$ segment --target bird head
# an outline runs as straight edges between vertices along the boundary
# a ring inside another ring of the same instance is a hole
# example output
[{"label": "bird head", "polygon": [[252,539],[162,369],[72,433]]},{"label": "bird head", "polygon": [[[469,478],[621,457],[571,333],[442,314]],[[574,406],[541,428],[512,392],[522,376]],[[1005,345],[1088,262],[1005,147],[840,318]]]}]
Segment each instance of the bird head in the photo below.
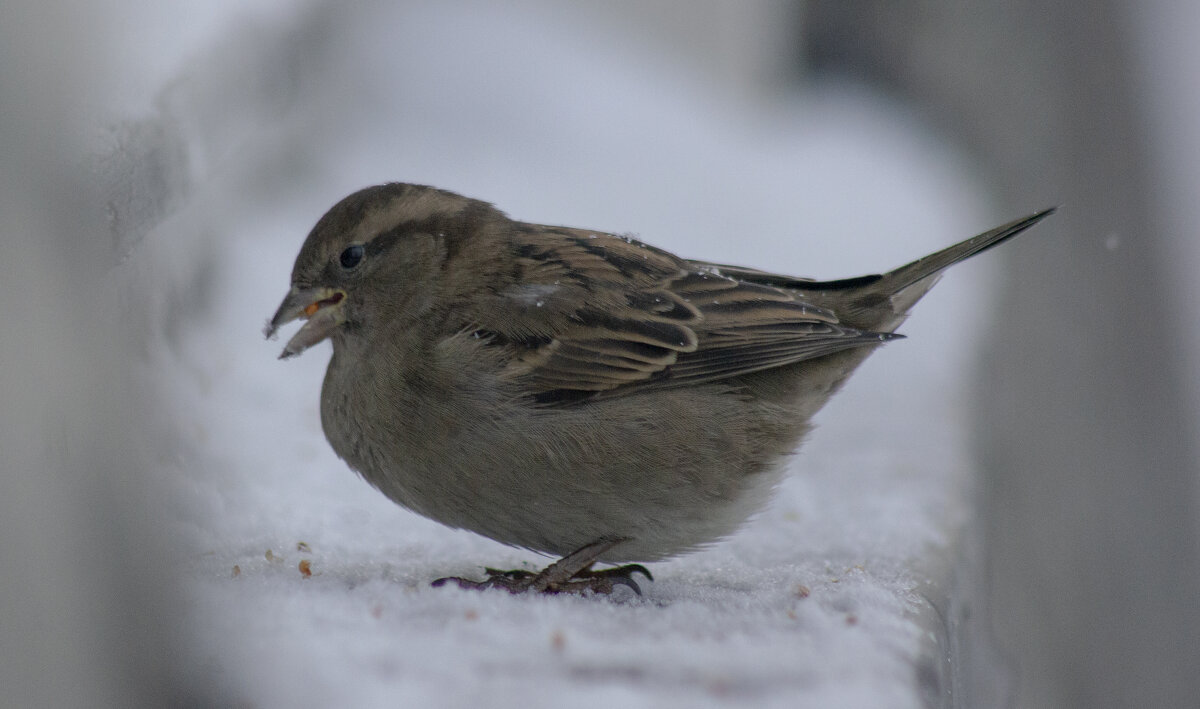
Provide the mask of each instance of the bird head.
[{"label": "bird head", "polygon": [[391,183],[363,189],[341,200],[316,223],[298,254],[292,273],[290,290],[263,331],[269,339],[291,320],[306,319],[304,326],[288,341],[280,357],[291,357],[330,337],[335,344],[364,331],[373,331],[381,323],[420,317],[434,300],[445,266],[482,212],[495,212],[491,205],[427,186]]}]

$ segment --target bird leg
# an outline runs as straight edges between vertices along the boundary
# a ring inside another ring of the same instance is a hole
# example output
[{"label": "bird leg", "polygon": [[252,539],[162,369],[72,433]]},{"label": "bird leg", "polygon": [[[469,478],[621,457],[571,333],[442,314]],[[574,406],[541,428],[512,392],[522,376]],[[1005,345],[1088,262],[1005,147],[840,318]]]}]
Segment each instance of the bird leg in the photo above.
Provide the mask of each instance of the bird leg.
[{"label": "bird leg", "polygon": [[488,578],[482,582],[458,577],[448,577],[435,580],[431,585],[438,587],[452,581],[462,588],[475,589],[500,588],[515,594],[532,591],[538,593],[581,593],[585,591],[601,594],[610,594],[617,585],[625,585],[641,596],[640,588],[632,577],[633,573],[640,573],[652,581],[651,573],[643,565],[633,564],[599,570],[591,569],[597,558],[625,539],[601,539],[571,553],[537,573],[523,570],[501,570],[485,568]]}]

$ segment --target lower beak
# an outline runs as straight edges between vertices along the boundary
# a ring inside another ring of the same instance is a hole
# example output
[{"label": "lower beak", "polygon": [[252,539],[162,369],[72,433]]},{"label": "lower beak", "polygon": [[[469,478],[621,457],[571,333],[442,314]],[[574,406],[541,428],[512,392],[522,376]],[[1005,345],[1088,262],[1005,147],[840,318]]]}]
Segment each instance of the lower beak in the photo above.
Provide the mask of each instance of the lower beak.
[{"label": "lower beak", "polygon": [[281,326],[296,319],[307,318],[307,323],[288,341],[279,359],[285,359],[299,354],[313,345],[329,337],[346,319],[343,305],[346,294],[343,290],[324,288],[300,288],[293,286],[264,330],[264,335],[272,339]]}]

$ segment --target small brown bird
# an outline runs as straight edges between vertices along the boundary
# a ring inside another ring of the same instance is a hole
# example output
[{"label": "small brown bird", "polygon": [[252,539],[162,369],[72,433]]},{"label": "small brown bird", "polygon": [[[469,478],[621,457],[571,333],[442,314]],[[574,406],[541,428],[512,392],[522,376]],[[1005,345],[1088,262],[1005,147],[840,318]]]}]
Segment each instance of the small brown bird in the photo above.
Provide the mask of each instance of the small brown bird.
[{"label": "small brown bird", "polygon": [[447,578],[464,586],[543,591],[611,591],[614,583],[631,584],[640,564],[593,571],[593,563],[659,561],[707,545],[730,534],[763,505],[782,474],[783,461],[810,428],[810,419],[877,345],[899,336],[892,333],[946,267],[1015,236],[1051,213],[1052,208],[1025,217],[881,275],[818,281],[681,258],[626,236],[514,221],[490,204],[427,186],[393,183],[363,189],[338,202],[312,228],[294,264],[290,291],[265,329],[268,337],[293,319],[308,319],[280,355],[286,359],[329,337],[334,348],[321,393],[322,428],[337,454],[392,501],[446,525],[474,531],[499,542],[564,557],[539,573],[490,571],[486,582]]}]

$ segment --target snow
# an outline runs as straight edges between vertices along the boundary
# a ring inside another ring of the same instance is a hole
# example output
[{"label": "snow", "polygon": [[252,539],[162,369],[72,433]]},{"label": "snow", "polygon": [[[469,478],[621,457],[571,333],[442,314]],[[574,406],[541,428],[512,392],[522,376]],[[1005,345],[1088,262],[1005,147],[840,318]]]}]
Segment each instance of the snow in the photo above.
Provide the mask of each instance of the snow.
[{"label": "snow", "polygon": [[736,101],[643,46],[625,46],[613,29],[522,10],[412,3],[342,16],[330,26],[323,76],[281,124],[253,135],[240,159],[225,163],[129,266],[171,281],[199,260],[209,265],[211,299],[176,335],[153,343],[147,377],[173,405],[177,455],[164,463],[176,533],[187,549],[179,559],[196,681],[239,707],[383,706],[925,706],[944,661],[936,618],[971,468],[964,425],[965,385],[987,304],[985,263],[966,264],[951,272],[900,330],[910,337],[881,348],[826,410],[768,510],[729,540],[698,553],[655,565],[641,597],[536,597],[429,587],[441,575],[481,576],[483,566],[531,569],[552,561],[425,520],[392,504],[352,474],[323,441],[317,409],[328,344],[281,363],[278,342],[263,342],[260,329],[287,291],[291,262],[315,218],[347,192],[383,180],[418,181],[487,199],[517,218],[625,233],[688,256],[817,277],[853,276],[893,267],[1017,215],[990,215],[970,168],[896,105],[849,86],[816,86],[769,101]]}]

